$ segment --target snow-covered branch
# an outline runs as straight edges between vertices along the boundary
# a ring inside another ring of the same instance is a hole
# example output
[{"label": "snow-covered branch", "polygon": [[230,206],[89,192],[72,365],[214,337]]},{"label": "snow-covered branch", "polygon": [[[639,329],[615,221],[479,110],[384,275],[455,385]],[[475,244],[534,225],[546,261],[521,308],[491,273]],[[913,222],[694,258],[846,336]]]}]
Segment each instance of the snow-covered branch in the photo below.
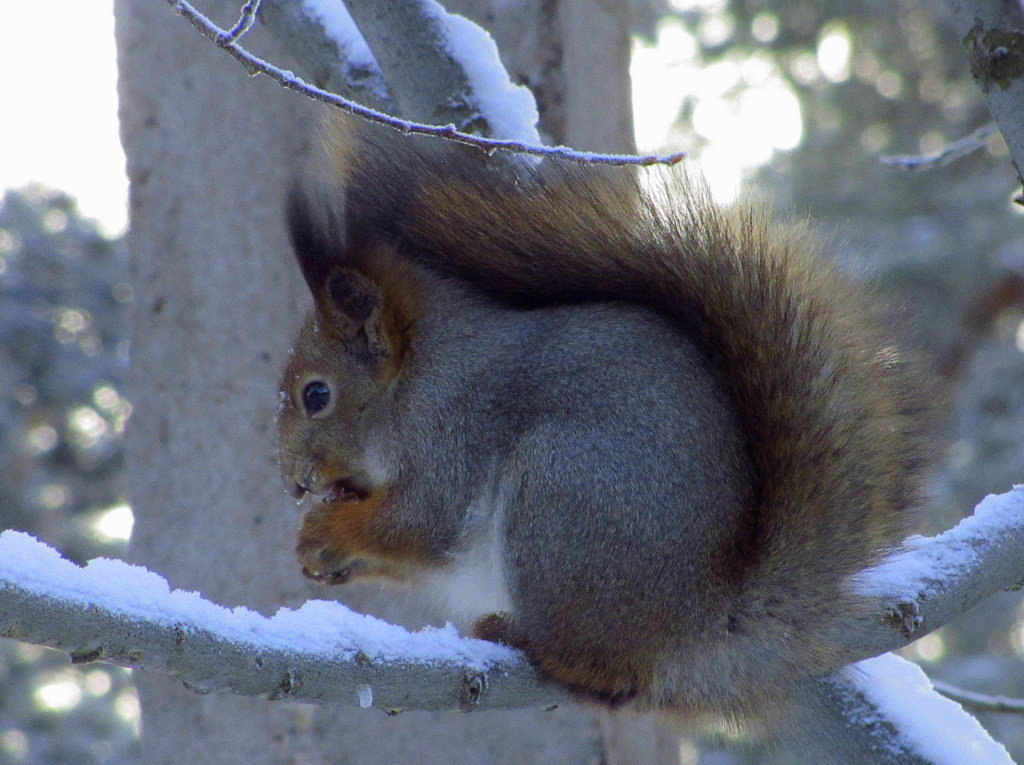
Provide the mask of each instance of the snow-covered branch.
[{"label": "snow-covered branch", "polygon": [[[388,709],[488,709],[550,705],[566,698],[558,690],[543,684],[518,652],[486,642],[462,638],[450,627],[410,632],[328,601],[310,601],[297,610],[282,609],[270,619],[245,608],[226,609],[189,592],[171,591],[164,579],[148,570],[101,558],[82,568],[60,558],[56,552],[21,532],[0,533],[0,635],[64,650],[80,661],[102,661],[171,674],[198,691],[218,691],[275,699],[345,702]],[[932,538],[913,537],[888,562],[858,577],[861,591],[879,598],[879,617],[873,624],[848,626],[851,661],[896,649],[936,628],[995,592],[1012,586],[1024,578],[1024,486],[985,499],[973,515],[951,530]],[[864,672],[855,669],[824,681],[811,695],[846,686]]]},{"label": "snow-covered branch", "polygon": [[230,39],[229,32],[219,27],[185,0],[166,0],[169,4],[198,30],[243,64],[251,74],[264,74],[286,88],[303,94],[313,99],[402,132],[427,135],[469,145],[487,152],[502,150],[539,157],[555,157],[587,164],[632,165],[648,166],[658,164],[675,165],[685,157],[685,153],[656,155],[609,154],[579,151],[563,146],[546,146],[508,138],[485,138],[459,130],[455,125],[432,125],[396,117],[360,104],[310,84],[292,72],[284,70],[256,56]]},{"label": "snow-covered branch", "polygon": [[894,650],[937,629],[996,592],[1016,588],[1024,581],[1024,486],[1018,485],[1005,494],[988,496],[975,508],[975,512],[950,530],[933,537],[913,536],[878,566],[856,576],[856,587],[863,594],[879,600],[879,617],[875,624],[851,625],[845,635],[851,662]]},{"label": "snow-covered branch", "polygon": [[297,610],[282,609],[270,619],[246,608],[228,609],[205,600],[196,593],[170,589],[163,578],[143,568],[108,559],[96,559],[83,568],[60,558],[57,552],[21,532],[0,533],[0,636],[65,650],[77,662],[98,661],[170,674],[197,692],[225,692],[271,699],[341,703],[392,710],[463,710],[552,705],[565,697],[554,688],[541,685],[532,667],[515,651],[492,643],[459,637],[453,628],[427,628],[414,633],[328,601],[309,601]]},{"label": "snow-covered branch", "polygon": [[392,88],[402,115],[434,124],[454,123],[463,129],[498,138],[518,140],[531,144],[542,143],[537,128],[539,117],[534,97],[526,87],[512,83],[500,60],[496,44],[487,32],[464,17],[450,13],[433,0],[403,0],[387,3],[376,0],[346,0],[347,7]]},{"label": "snow-covered branch", "polygon": [[919,667],[895,655],[888,654],[860,662],[828,678],[814,682],[795,702],[796,734],[804,762],[869,763],[876,765],[962,765],[966,763],[983,763],[987,765],[1014,765],[1005,748],[991,738],[978,722],[957,703],[940,695]]},{"label": "snow-covered branch", "polygon": [[334,93],[354,98],[362,103],[384,112],[397,112],[397,107],[389,94],[389,89],[373,55],[343,4],[338,0],[329,7],[317,0],[263,0],[259,4],[258,16],[262,24],[286,49],[299,68],[314,85]]}]

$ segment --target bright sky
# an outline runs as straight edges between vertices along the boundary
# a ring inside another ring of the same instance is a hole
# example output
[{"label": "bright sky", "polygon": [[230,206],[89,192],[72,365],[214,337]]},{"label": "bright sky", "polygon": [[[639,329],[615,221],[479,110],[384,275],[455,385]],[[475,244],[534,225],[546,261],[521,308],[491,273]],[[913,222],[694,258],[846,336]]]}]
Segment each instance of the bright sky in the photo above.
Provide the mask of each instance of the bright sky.
[{"label": "bright sky", "polygon": [[20,3],[7,0],[0,2],[0,71],[4,72],[0,100],[0,190],[36,182],[72,193],[85,216],[97,219],[106,233],[116,236],[126,228],[127,182],[117,128],[116,72],[112,0],[34,0]]},{"label": "bright sky", "polygon": [[[85,216],[97,219],[108,234],[117,235],[125,229],[127,185],[117,127],[116,66],[113,32],[113,0],[38,0],[34,2],[0,2],[0,71],[6,72],[0,105],[0,190],[36,182],[72,193]],[[676,21],[661,23],[656,45],[635,44],[633,62],[634,110],[638,144],[642,152],[681,147],[670,131],[684,98],[694,99],[693,128],[707,143],[697,158],[717,198],[727,202],[737,193],[744,174],[767,161],[775,150],[793,149],[803,137],[799,101],[768,60],[722,61],[704,68],[695,63],[696,40]],[[849,59],[848,45],[839,51],[844,40],[837,38],[835,50],[818,50],[829,55],[825,63],[841,68]],[[770,17],[762,24],[771,35]]]},{"label": "bright sky", "polygon": [[794,149],[802,140],[802,117],[798,97],[769,58],[753,56],[740,60],[727,57],[706,66],[697,60],[697,39],[676,19],[664,19],[658,26],[656,41],[651,45],[639,41],[634,44],[631,67],[635,135],[639,151],[647,152],[670,148],[685,149],[673,135],[673,128],[685,98],[693,101],[692,128],[706,144],[695,157],[714,195],[721,202],[731,202],[738,193],[745,174],[769,161],[774,151]]}]

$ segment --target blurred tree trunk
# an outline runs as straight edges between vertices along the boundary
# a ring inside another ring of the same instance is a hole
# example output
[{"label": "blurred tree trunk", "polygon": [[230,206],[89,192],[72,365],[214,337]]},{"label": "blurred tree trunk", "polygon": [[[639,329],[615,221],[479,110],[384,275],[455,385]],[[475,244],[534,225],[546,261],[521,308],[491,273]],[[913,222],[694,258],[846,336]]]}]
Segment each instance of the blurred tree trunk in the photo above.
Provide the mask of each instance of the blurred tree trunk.
[{"label": "blurred tree trunk", "polygon": [[[308,302],[280,223],[283,194],[306,154],[316,106],[264,79],[250,79],[242,68],[159,1],[116,0],[122,133],[131,184],[129,247],[133,258],[134,291],[130,396],[134,408],[128,432],[130,499],[137,519],[130,557],[166,576],[173,586],[196,590],[225,605],[246,605],[266,613],[316,597],[344,596],[351,605],[406,624],[422,624],[425,615],[413,605],[366,589],[326,590],[304,582],[291,555],[298,513],[282,489],[276,465],[273,428],[278,372]],[[655,737],[651,721],[604,717],[574,707],[548,712],[528,710],[471,715],[412,712],[390,719],[376,712],[194,694],[165,678],[136,674],[143,710],[143,761],[156,764],[503,763],[674,762],[670,736]],[[629,39],[623,2],[502,3],[497,18],[480,2],[459,9],[495,28],[514,73],[530,72],[527,83],[541,88],[548,136],[583,148],[619,150],[632,146],[627,68]],[[236,18],[241,0],[209,0],[201,10],[226,27]],[[282,50],[258,29],[243,41],[269,60],[288,65]]]}]

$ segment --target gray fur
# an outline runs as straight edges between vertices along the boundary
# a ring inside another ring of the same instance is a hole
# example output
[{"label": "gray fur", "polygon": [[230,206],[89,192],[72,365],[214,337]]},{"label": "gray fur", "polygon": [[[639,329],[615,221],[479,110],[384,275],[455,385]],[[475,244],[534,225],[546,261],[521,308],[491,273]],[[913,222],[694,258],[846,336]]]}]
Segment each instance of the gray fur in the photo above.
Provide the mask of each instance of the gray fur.
[{"label": "gray fur", "polygon": [[[774,222],[763,210],[719,210],[699,183],[676,177],[661,186],[640,184],[635,174],[552,164],[513,177],[458,149],[328,125],[327,151],[338,172],[346,219],[298,194],[288,211],[293,244],[317,306],[285,370],[278,438],[287,482],[322,496],[305,515],[297,549],[307,574],[330,583],[370,575],[419,581],[474,624],[475,634],[519,646],[552,681],[598,701],[731,716],[770,713],[799,681],[837,669],[840,624],[867,615],[866,604],[849,586],[849,576],[878,560],[905,532],[926,460],[931,401],[914,365],[892,347],[874,299],[834,269],[802,225]],[[336,396],[323,412],[303,412],[302,385],[311,378],[329,381]],[[340,269],[356,269],[377,286],[353,300],[329,287]]]}]

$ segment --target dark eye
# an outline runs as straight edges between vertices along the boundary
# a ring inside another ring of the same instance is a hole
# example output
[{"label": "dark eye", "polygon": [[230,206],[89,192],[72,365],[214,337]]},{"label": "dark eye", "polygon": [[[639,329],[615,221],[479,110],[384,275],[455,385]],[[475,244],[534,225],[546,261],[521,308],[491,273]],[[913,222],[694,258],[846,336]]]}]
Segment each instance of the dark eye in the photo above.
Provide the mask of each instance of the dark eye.
[{"label": "dark eye", "polygon": [[330,401],[330,387],[324,382],[319,380],[315,380],[308,383],[304,388],[302,394],[302,398],[304,406],[307,412],[312,415],[324,409]]}]

